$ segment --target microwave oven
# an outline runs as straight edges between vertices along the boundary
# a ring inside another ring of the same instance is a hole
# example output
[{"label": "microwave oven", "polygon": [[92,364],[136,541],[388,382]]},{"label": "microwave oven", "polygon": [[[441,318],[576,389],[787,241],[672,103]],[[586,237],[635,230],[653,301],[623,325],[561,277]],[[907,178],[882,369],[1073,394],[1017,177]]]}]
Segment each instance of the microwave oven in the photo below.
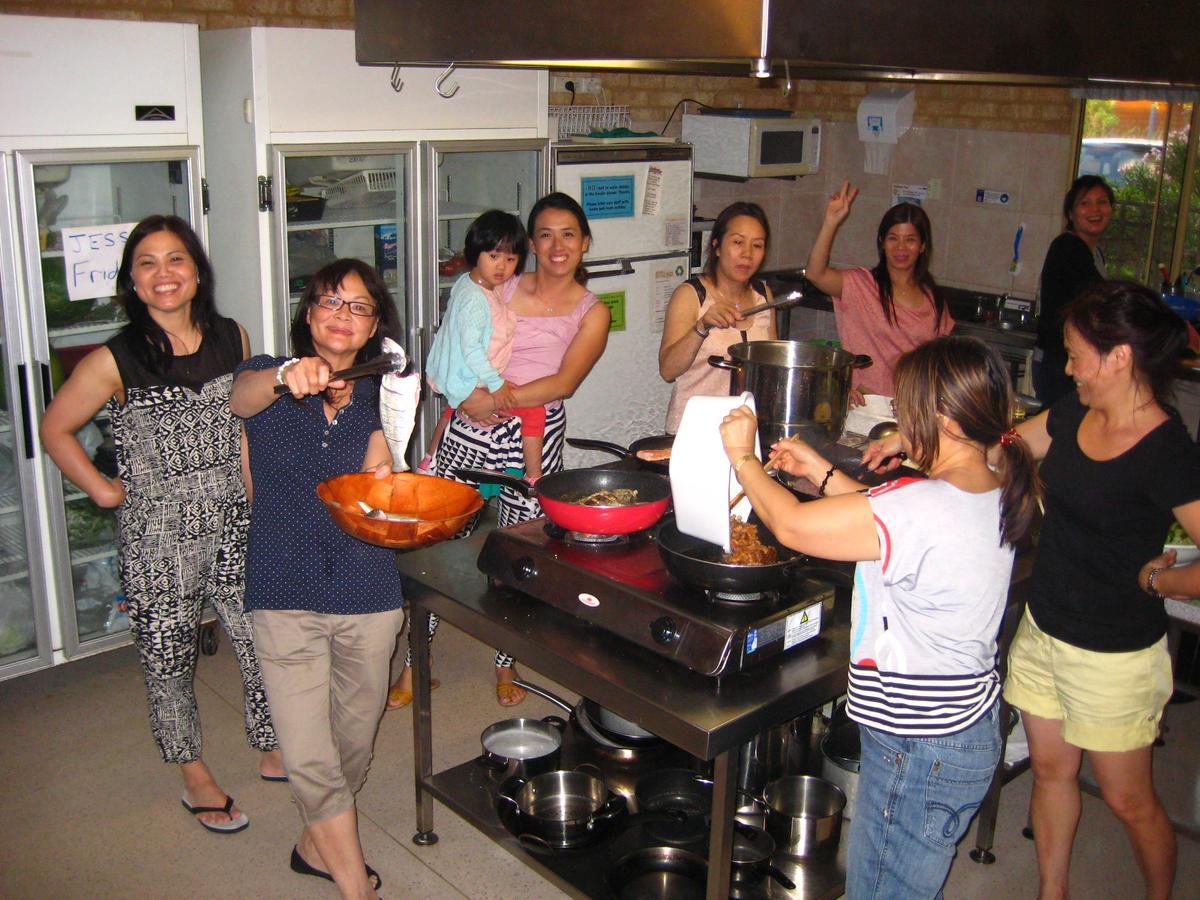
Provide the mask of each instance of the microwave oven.
[{"label": "microwave oven", "polygon": [[694,169],[696,174],[739,178],[793,176],[815,174],[819,169],[821,134],[821,122],[815,119],[784,116],[757,117],[752,115],[684,114],[681,139],[694,146]]}]

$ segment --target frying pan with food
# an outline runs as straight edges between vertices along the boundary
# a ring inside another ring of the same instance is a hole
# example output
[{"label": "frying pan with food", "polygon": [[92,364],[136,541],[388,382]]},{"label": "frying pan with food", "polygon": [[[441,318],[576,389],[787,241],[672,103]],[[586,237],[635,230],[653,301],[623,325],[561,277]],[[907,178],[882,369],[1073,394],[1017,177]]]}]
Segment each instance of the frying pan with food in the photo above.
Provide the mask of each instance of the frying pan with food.
[{"label": "frying pan with food", "polygon": [[669,572],[682,583],[698,589],[731,594],[748,594],[785,588],[788,584],[790,569],[806,560],[803,555],[778,543],[770,532],[759,525],[760,540],[766,545],[776,547],[778,554],[778,562],[762,565],[741,565],[722,562],[723,552],[721,546],[681,533],[672,518],[661,525],[655,536],[661,556]]},{"label": "frying pan with food", "polygon": [[[634,460],[644,469],[669,474],[670,450],[674,442],[675,435],[659,435],[640,439],[635,441],[627,448],[612,442],[593,439],[569,438],[565,439],[569,445],[578,449],[592,450],[610,453],[617,456]],[[644,452],[652,458],[648,458],[638,455]]]},{"label": "frying pan with food", "polygon": [[[496,484],[513,489],[527,497],[536,496],[550,521],[569,531],[601,535],[622,535],[646,529],[657,523],[665,513],[671,498],[670,481],[663,476],[644,471],[624,471],[604,469],[571,469],[543,476],[533,486],[520,478],[491,470],[461,469],[454,472],[454,477],[470,482]],[[581,503],[580,499],[599,491],[628,490],[636,491],[637,502],[625,505],[592,505]]]}]

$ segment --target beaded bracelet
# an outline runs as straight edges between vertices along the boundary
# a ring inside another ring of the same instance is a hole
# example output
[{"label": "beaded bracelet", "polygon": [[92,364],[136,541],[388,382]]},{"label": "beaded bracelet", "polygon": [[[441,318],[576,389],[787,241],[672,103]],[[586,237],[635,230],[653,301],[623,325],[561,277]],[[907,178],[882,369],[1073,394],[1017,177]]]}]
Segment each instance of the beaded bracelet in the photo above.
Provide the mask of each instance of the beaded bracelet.
[{"label": "beaded bracelet", "polygon": [[277,369],[275,375],[276,384],[281,385],[285,384],[284,377],[287,369],[294,365],[298,364],[301,361],[297,358],[293,357],[282,363]]},{"label": "beaded bracelet", "polygon": [[823,497],[826,495],[826,488],[831,478],[836,470],[835,466],[831,465],[824,477],[818,489],[818,496]]},{"label": "beaded bracelet", "polygon": [[1154,567],[1148,572],[1147,579],[1146,590],[1152,597],[1160,598],[1163,596],[1157,588],[1157,579],[1159,575],[1163,570],[1161,567]]}]

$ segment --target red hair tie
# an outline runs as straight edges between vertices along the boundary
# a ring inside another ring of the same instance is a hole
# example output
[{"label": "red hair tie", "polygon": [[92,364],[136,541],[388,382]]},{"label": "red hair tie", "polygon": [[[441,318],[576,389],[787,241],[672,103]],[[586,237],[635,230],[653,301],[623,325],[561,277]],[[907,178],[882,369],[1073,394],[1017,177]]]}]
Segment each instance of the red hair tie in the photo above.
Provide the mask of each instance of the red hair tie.
[{"label": "red hair tie", "polygon": [[1002,447],[1007,447],[1012,445],[1019,437],[1018,433],[1016,432],[1015,428],[1011,428],[1000,435],[999,442]]}]

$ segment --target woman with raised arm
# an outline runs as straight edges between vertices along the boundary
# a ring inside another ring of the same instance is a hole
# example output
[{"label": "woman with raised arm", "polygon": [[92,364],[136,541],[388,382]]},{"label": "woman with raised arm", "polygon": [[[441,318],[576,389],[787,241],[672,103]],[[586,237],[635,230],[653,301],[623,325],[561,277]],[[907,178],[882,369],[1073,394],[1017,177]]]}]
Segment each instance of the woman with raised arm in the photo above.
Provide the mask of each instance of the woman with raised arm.
[{"label": "woman with raised arm", "polygon": [[923,208],[910,203],[900,203],[888,209],[878,225],[876,237],[877,263],[873,268],[833,268],[829,263],[834,238],[848,217],[859,190],[846,182],[830,197],[820,230],[809,255],[805,273],[809,281],[832,298],[841,347],[851,353],[871,356],[872,366],[854,369],[852,404],[861,405],[864,391],[892,397],[895,393],[894,368],[900,355],[937,336],[949,334],[955,326],[947,304],[929,270],[932,247],[932,226]]}]

